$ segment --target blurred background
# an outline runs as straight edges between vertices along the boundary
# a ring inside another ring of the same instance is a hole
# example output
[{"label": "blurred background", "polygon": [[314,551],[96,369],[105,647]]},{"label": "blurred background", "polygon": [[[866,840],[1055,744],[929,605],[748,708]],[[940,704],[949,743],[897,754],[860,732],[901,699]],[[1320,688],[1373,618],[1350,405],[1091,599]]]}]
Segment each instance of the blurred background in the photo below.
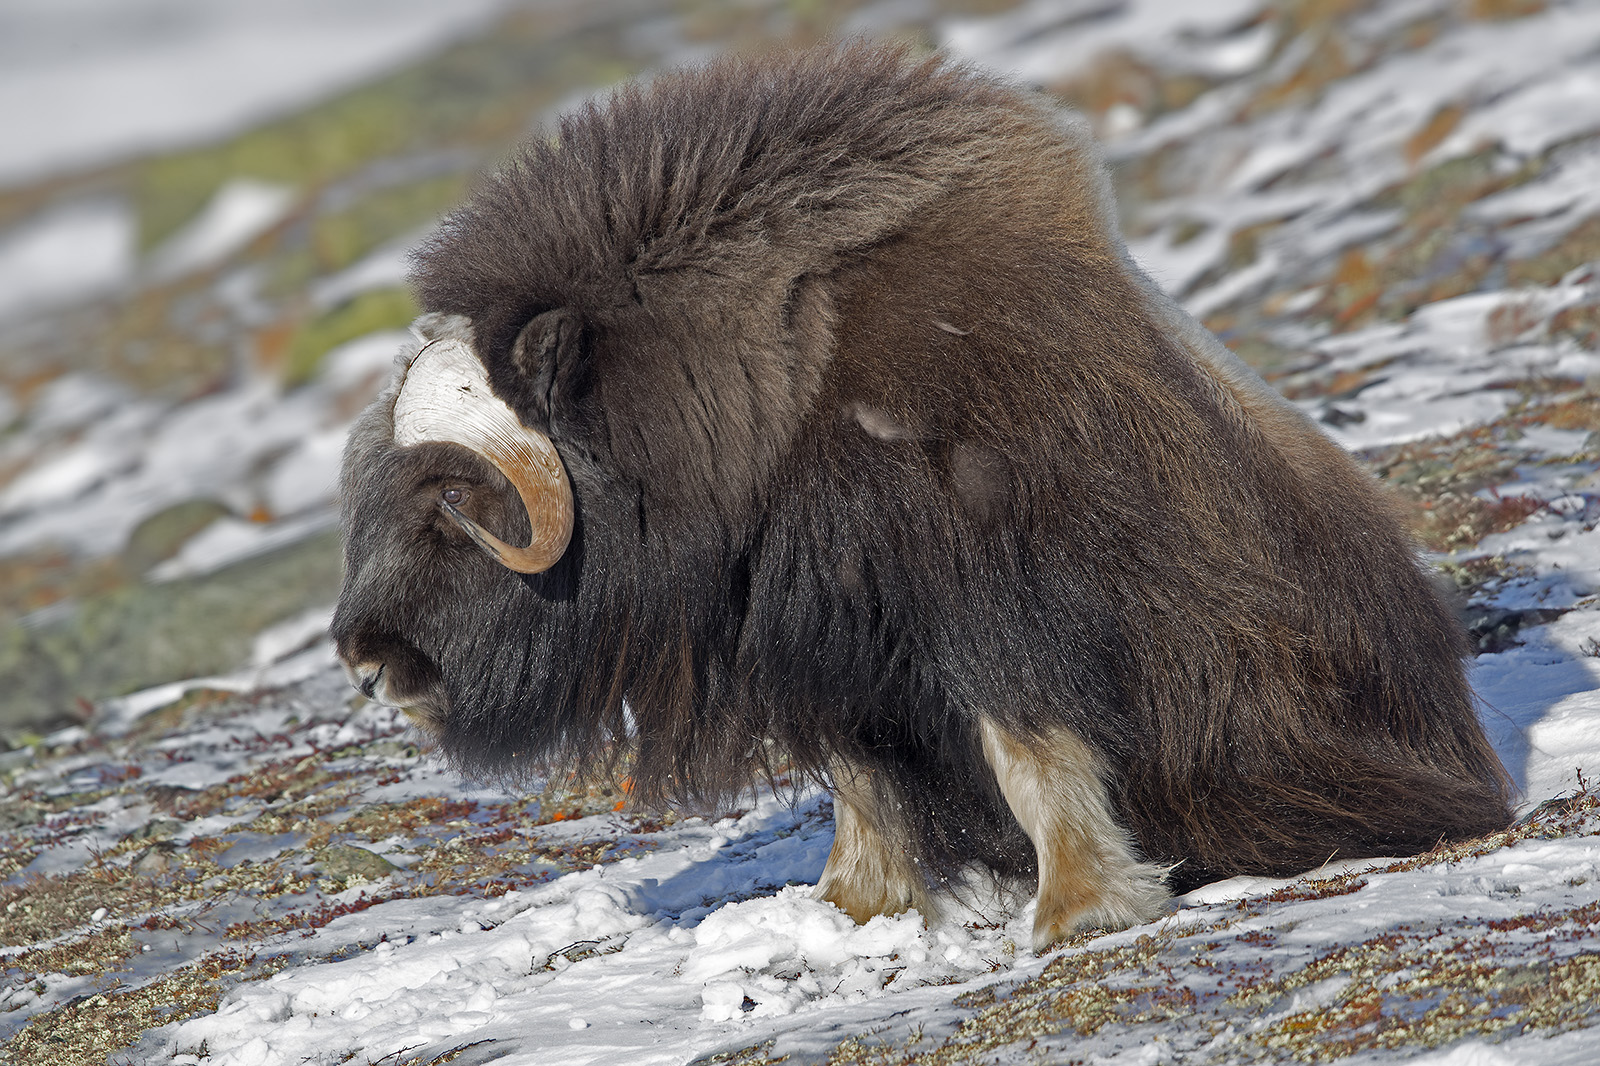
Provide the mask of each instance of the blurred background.
[{"label": "blurred background", "polygon": [[1548,509],[1542,495],[1499,491],[1540,464],[1562,463],[1567,488],[1596,465],[1600,231],[1600,4],[1567,0],[193,0],[0,0],[0,751],[91,717],[99,701],[179,678],[274,667],[320,641],[340,580],[334,487],[345,428],[379,388],[414,306],[405,286],[406,253],[484,170],[557,112],[623,78],[728,49],[799,45],[860,33],[943,49],[1037,88],[1087,115],[1106,145],[1131,250],[1166,287],[1412,501],[1420,535],[1466,592],[1487,602],[1515,567],[1483,544]]}]

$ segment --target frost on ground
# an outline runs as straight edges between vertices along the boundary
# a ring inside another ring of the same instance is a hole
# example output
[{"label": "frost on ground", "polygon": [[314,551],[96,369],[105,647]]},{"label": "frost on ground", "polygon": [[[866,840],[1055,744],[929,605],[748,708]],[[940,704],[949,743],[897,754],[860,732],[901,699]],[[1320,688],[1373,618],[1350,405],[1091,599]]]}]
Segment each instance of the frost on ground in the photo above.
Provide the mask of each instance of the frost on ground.
[{"label": "frost on ground", "polygon": [[[831,810],[822,796],[760,797],[735,813],[651,821],[627,812],[621,788],[547,786],[513,794],[460,781],[416,748],[393,711],[352,701],[323,644],[296,654],[313,666],[306,681],[242,693],[202,688],[132,721],[126,734],[58,736],[54,756],[16,774],[3,802],[7,985],[0,1003],[16,1061],[241,1063],[438,1062],[675,1063],[741,1050],[717,1061],[855,1062],[1117,1060],[1331,1058],[1480,1040],[1514,1061],[1591,1061],[1593,998],[1600,989],[1600,799],[1587,791],[1546,804],[1502,836],[1407,860],[1346,863],[1285,882],[1240,878],[1191,893],[1163,920],[1115,935],[1086,935],[1050,958],[1028,954],[1026,891],[967,885],[954,915],[929,927],[914,913],[857,925],[810,894],[831,842]],[[1506,712],[1547,722],[1573,686],[1556,637],[1539,663],[1511,661],[1523,694]],[[1561,769],[1532,760],[1541,784],[1565,784]],[[1548,761],[1561,734],[1530,731]],[[1596,714],[1588,704],[1574,709],[1592,742]]]},{"label": "frost on ground", "polygon": [[[325,583],[252,624],[233,662],[163,675],[167,684],[95,703],[83,722],[0,755],[0,1060],[61,1063],[745,1063],[1411,1061],[1467,1066],[1600,1061],[1600,799],[1600,488],[1600,11],[1576,0],[1039,2],[973,14],[957,4],[864,5],[851,28],[896,21],[976,62],[1026,78],[1084,111],[1106,142],[1132,252],[1156,277],[1394,488],[1461,603],[1479,652],[1471,671],[1489,734],[1524,796],[1525,821],[1505,834],[1413,859],[1337,864],[1289,881],[1232,880],[1183,897],[1160,922],[1030,955],[1028,888],[973,881],[939,923],[910,914],[857,926],[809,896],[832,840],[827,798],[783,784],[734,810],[649,814],[629,809],[625,782],[538,781],[518,790],[458,779],[428,756],[393,713],[352,697],[321,633],[332,591]],[[464,174],[537,115],[595,85],[593,71],[638,70],[750,31],[804,37],[792,5],[757,2],[689,17],[664,4],[596,5],[574,23],[517,21],[384,83],[213,147],[109,169],[55,192],[0,190],[0,271],[30,300],[0,304],[13,328],[0,343],[0,612],[0,671],[12,686],[69,665],[74,625],[114,650],[152,626],[141,596],[228,597],[245,560],[325,544],[342,429],[382,376],[410,308],[399,289],[405,248],[460,190]],[[370,155],[294,154],[352,127]],[[79,233],[85,273],[65,277],[51,233]],[[479,95],[432,113],[441,85]],[[91,298],[80,321],[50,308]]]}]

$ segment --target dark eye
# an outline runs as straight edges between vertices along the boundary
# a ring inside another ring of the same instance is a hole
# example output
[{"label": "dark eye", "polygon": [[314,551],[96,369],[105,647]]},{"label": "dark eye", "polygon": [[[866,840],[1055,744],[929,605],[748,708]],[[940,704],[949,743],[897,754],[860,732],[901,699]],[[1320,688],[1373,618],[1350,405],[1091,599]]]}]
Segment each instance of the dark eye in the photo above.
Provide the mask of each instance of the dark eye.
[{"label": "dark eye", "polygon": [[441,494],[441,498],[444,503],[453,506],[459,505],[467,498],[467,494],[464,490],[457,488],[447,488]]}]

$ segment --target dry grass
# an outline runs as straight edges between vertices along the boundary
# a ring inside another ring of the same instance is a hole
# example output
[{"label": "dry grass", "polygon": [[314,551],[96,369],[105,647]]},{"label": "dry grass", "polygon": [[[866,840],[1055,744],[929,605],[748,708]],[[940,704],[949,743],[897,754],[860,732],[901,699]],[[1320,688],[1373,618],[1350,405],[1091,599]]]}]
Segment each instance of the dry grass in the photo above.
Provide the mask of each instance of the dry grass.
[{"label": "dry grass", "polygon": [[[492,898],[562,873],[640,853],[660,822],[634,826],[617,811],[621,790],[612,784],[554,786],[521,802],[487,805],[428,794],[390,802],[375,797],[421,770],[425,757],[395,720],[354,743],[318,748],[325,722],[288,719],[263,732],[260,696],[200,693],[147,717],[133,736],[106,745],[92,741],[40,755],[65,770],[0,793],[0,849],[8,875],[98,829],[108,809],[147,813],[143,825],[90,849],[89,862],[61,872],[29,875],[0,886],[0,988],[9,989],[0,1017],[71,981],[92,989],[32,1015],[0,1049],[0,1060],[74,1065],[104,1062],[108,1053],[134,1045],[145,1030],[213,1009],[231,987],[292,965],[304,951],[297,945],[338,918],[394,900],[444,895]],[[225,752],[252,765],[211,786],[190,790],[152,782],[160,768],[194,757],[183,737],[229,732]],[[545,839],[543,828],[598,814],[611,816],[598,835]],[[408,856],[403,871],[382,857],[397,847]],[[228,853],[244,845],[258,856],[235,863]]]}]

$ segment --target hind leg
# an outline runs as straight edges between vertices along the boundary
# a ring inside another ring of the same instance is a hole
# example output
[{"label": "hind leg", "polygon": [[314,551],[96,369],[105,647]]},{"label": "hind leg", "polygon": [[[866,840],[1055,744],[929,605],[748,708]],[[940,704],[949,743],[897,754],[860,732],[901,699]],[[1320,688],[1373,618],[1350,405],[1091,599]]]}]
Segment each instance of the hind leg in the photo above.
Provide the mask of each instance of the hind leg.
[{"label": "hind leg", "polygon": [[934,916],[923,878],[910,849],[911,842],[899,812],[899,804],[874,785],[866,771],[836,762],[832,770],[835,823],[835,841],[813,897],[830,902],[862,924],[878,914],[897,914],[915,906],[926,920]]},{"label": "hind leg", "polygon": [[1090,749],[1069,730],[1055,730],[1041,738],[1017,737],[986,717],[980,727],[984,758],[993,770],[1005,801],[1036,849],[1039,880],[1033,947],[1039,953],[1080,928],[1122,928],[1152,920],[1164,913],[1168,897],[1161,867],[1140,862],[1128,833],[1117,823]]}]

